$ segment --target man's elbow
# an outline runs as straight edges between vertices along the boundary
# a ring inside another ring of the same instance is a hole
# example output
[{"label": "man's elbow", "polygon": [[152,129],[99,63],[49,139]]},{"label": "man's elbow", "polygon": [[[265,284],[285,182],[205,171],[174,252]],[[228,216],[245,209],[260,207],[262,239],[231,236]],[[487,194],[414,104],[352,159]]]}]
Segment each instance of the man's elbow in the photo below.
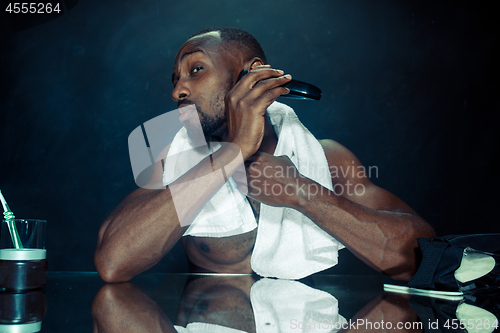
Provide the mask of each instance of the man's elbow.
[{"label": "man's elbow", "polygon": [[97,271],[99,275],[105,282],[110,283],[126,282],[130,280],[133,276],[128,276],[124,274],[122,269],[120,269],[120,264],[110,256],[103,253],[98,248],[94,255],[94,263]]},{"label": "man's elbow", "polygon": [[407,281],[411,280],[416,273],[420,265],[422,257],[417,238],[432,238],[436,237],[435,231],[428,225],[426,227],[413,232],[400,240],[395,247],[390,259],[384,261],[387,263],[386,267],[382,268],[381,272],[396,280]]},{"label": "man's elbow", "polygon": [[418,264],[415,256],[401,254],[398,259],[393,259],[392,264],[387,266],[380,269],[381,273],[382,273],[395,280],[405,281],[409,281],[413,277],[416,272],[418,268]]}]

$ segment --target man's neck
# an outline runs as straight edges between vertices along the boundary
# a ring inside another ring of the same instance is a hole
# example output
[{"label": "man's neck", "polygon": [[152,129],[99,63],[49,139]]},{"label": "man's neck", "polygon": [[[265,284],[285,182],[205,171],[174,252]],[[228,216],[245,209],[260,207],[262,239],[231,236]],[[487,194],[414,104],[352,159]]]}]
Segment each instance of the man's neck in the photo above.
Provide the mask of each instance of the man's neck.
[{"label": "man's neck", "polygon": [[[267,153],[273,155],[278,142],[278,138],[270,121],[268,114],[266,113],[265,125],[264,136],[260,147],[257,151]],[[206,142],[224,142],[223,137],[216,135],[206,138]],[[224,134],[224,138],[225,136],[228,134]]]},{"label": "man's neck", "polygon": [[264,136],[260,147],[258,151],[273,155],[275,151],[278,142],[278,138],[274,129],[270,121],[269,115],[266,113],[265,127]]}]

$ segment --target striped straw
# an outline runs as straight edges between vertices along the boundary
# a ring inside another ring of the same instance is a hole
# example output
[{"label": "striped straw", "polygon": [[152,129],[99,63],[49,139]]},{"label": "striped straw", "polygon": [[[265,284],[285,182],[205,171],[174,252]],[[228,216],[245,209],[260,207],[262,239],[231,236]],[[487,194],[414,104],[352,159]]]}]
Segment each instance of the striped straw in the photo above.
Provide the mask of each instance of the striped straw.
[{"label": "striped straw", "polygon": [[3,214],[7,224],[13,244],[16,249],[22,249],[23,247],[22,243],[15,225],[15,220],[14,222],[15,217],[13,213],[10,209],[0,190],[0,198],[3,208],[4,212]]}]

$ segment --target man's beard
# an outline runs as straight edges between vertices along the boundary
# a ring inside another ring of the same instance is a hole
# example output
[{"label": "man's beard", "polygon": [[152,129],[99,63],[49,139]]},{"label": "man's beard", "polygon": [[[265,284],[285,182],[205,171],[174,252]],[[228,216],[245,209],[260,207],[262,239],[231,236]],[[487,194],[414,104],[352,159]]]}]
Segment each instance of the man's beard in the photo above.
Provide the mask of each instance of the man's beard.
[{"label": "man's beard", "polygon": [[225,85],[221,85],[221,91],[214,100],[210,101],[210,108],[213,110],[217,110],[214,115],[209,115],[200,108],[200,106],[191,100],[183,100],[180,104],[194,104],[196,108],[199,117],[201,128],[197,125],[185,126],[189,136],[193,139],[199,139],[202,131],[204,137],[207,142],[214,136],[222,136],[221,130],[223,129],[227,122],[225,114],[225,103],[224,98],[232,83],[229,79]]},{"label": "man's beard", "polygon": [[226,118],[224,114],[224,110],[220,110],[217,114],[213,115],[209,115],[201,110],[199,106],[193,103],[192,103],[197,109],[196,115],[193,114],[193,117],[199,117],[194,121],[184,122],[184,127],[186,128],[188,136],[193,140],[198,141],[204,138],[206,142],[211,141],[212,136],[222,136],[221,130],[226,123]]},{"label": "man's beard", "polygon": [[205,138],[211,137],[215,134],[219,134],[220,129],[226,124],[226,118],[224,114],[224,109],[222,112],[212,116],[207,115],[207,114],[202,112],[198,106],[196,106],[199,113],[200,122]]}]

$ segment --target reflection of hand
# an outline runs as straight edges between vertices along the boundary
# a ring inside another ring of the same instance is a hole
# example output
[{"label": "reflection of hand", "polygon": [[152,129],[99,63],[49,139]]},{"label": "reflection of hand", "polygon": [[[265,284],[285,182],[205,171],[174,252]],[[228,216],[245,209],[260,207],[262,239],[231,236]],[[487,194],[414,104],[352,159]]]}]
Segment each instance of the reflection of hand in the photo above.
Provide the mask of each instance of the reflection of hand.
[{"label": "reflection of hand", "polygon": [[256,152],[260,148],[264,133],[265,115],[267,107],[280,95],[289,93],[288,89],[280,86],[288,82],[292,77],[288,75],[283,76],[283,71],[273,69],[268,65],[255,67],[233,87],[226,96],[226,114],[228,125],[228,141],[239,145],[243,154],[245,160]]},{"label": "reflection of hand", "polygon": [[166,315],[156,303],[135,286],[130,283],[120,283],[116,284],[107,284],[102,287],[96,295],[92,304],[93,330],[94,333],[122,332],[147,332],[151,333],[160,332],[176,332]]},{"label": "reflection of hand", "polygon": [[246,161],[246,165],[249,196],[265,204],[273,206],[283,206],[293,208],[297,207],[305,197],[307,188],[307,183],[309,180],[301,175],[288,156],[275,156],[264,153],[258,152]]}]

